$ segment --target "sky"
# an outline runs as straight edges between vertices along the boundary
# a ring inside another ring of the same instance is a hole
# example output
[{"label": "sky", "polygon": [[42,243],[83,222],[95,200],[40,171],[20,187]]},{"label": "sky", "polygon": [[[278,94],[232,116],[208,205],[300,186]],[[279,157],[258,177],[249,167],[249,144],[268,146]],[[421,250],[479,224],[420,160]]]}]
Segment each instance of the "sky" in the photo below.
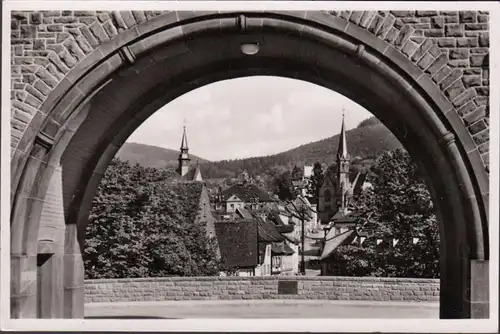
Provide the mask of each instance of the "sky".
[{"label": "sky", "polygon": [[315,141],[330,137],[339,133],[343,111],[347,130],[355,127],[363,120],[372,116],[367,110],[346,97],[323,87],[299,80],[267,76],[255,76],[221,81],[204,86],[180,96],[160,109],[150,117],[128,138],[127,142],[140,143],[178,150],[180,146],[183,126],[185,123],[190,153],[212,161],[243,158],[275,154]]}]

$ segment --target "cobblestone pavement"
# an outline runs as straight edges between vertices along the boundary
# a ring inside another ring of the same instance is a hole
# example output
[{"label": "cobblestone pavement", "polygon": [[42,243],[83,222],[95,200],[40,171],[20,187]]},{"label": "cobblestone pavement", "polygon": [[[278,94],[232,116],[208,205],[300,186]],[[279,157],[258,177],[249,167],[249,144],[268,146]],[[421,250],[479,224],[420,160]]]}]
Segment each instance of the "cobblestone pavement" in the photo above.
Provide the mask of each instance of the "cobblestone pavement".
[{"label": "cobblestone pavement", "polygon": [[260,300],[238,301],[183,301],[92,303],[85,305],[85,318],[115,318],[156,319],[215,318],[373,318],[439,318],[439,303],[389,302],[343,301],[317,300]]}]

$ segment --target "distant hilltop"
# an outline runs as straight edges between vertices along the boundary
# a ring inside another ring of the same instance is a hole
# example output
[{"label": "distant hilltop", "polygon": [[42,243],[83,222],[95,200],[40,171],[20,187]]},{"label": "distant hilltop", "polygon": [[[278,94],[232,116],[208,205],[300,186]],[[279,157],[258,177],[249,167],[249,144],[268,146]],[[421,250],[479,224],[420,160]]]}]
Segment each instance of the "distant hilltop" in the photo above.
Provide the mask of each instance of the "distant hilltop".
[{"label": "distant hilltop", "polygon": [[[251,174],[265,173],[272,169],[291,169],[295,165],[313,165],[316,161],[328,165],[332,164],[338,146],[339,134],[325,139],[309,143],[284,152],[273,155],[232,160],[227,160],[211,162],[191,154],[191,163],[195,164],[199,160],[203,173],[204,178],[210,178],[233,177],[246,170]],[[347,131],[349,151],[353,159],[371,159],[387,151],[403,147],[392,133],[376,118],[372,117],[361,122],[357,128]],[[147,167],[162,168],[176,168],[179,151],[155,146],[135,143],[125,143],[117,154],[118,158]]]}]

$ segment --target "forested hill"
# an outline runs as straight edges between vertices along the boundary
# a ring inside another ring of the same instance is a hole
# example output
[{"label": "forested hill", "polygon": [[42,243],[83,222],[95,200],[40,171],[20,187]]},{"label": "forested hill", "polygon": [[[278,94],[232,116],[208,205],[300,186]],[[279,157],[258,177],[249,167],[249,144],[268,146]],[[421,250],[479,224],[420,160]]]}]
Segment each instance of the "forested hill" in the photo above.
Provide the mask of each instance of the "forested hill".
[{"label": "forested hill", "polygon": [[[177,167],[177,160],[179,155],[179,151],[159,147],[150,145],[135,143],[130,143],[126,142],[120,149],[116,155],[120,160],[128,161],[133,164],[137,163],[145,167],[163,168],[172,167]],[[195,164],[198,159],[202,163],[207,162],[207,160],[198,157],[191,154],[190,156],[192,164]]]},{"label": "forested hill", "polygon": [[[242,159],[210,162],[200,158],[200,162],[204,178],[215,178],[234,177],[246,169],[251,176],[280,173],[285,170],[290,170],[296,165],[313,164],[318,161],[328,165],[334,162],[339,140],[339,134],[335,136],[300,146],[291,150],[274,155]],[[389,130],[374,118],[370,118],[360,123],[357,128],[350,130],[346,133],[348,149],[351,157],[370,160],[386,151],[401,147],[400,143]],[[153,146],[131,143],[126,143],[117,156],[122,159],[146,166],[158,167],[173,166],[177,164],[178,151],[165,149]],[[198,158],[191,156],[194,162]]]},{"label": "forested hill", "polygon": [[[243,159],[212,162],[202,164],[202,169],[204,177],[230,177],[241,172],[246,169],[251,175],[257,175],[270,172],[273,174],[292,169],[294,165],[301,166],[305,164],[313,165],[316,161],[327,165],[334,163],[339,141],[339,134],[335,136],[300,146],[291,150],[274,155]],[[351,156],[355,160],[370,160],[384,152],[402,147],[400,143],[386,127],[378,122],[370,120],[363,122],[356,128],[346,132],[348,150]]]}]

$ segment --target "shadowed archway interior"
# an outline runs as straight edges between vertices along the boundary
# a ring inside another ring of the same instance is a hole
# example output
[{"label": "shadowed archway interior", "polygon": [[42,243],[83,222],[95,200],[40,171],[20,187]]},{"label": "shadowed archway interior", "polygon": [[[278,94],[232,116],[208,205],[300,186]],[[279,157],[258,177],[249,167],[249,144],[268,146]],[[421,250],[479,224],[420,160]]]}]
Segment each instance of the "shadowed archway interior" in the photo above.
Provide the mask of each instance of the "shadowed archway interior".
[{"label": "shadowed archway interior", "polygon": [[[428,185],[431,192],[441,226],[441,272],[440,313],[442,318],[488,317],[487,285],[488,267],[487,200],[487,171],[469,158],[471,139],[464,127],[455,120],[451,105],[444,100],[441,91],[411,62],[393,54],[379,51],[388,47],[375,37],[349,35],[339,29],[334,22],[327,26],[321,13],[307,20],[285,15],[268,15],[261,13],[207,14],[175,25],[162,25],[154,21],[161,29],[143,34],[125,45],[112,45],[115,51],[87,71],[75,77],[65,94],[54,100],[50,115],[33,141],[30,157],[17,161],[21,167],[13,170],[13,180],[12,241],[12,317],[83,317],[83,262],[81,256],[85,227],[96,188],[108,164],[125,141],[142,122],[164,105],[181,95],[194,89],[217,81],[252,75],[274,75],[307,81],[333,90],[353,100],[367,109],[387,126],[426,172]],[[22,293],[21,272],[37,266],[41,268],[33,293]],[[241,44],[259,44],[259,51],[251,56],[241,52]],[[44,137],[52,121],[61,124],[51,140]],[[45,198],[49,205],[34,201],[25,201],[22,196]],[[16,254],[28,254],[25,261]]]}]

